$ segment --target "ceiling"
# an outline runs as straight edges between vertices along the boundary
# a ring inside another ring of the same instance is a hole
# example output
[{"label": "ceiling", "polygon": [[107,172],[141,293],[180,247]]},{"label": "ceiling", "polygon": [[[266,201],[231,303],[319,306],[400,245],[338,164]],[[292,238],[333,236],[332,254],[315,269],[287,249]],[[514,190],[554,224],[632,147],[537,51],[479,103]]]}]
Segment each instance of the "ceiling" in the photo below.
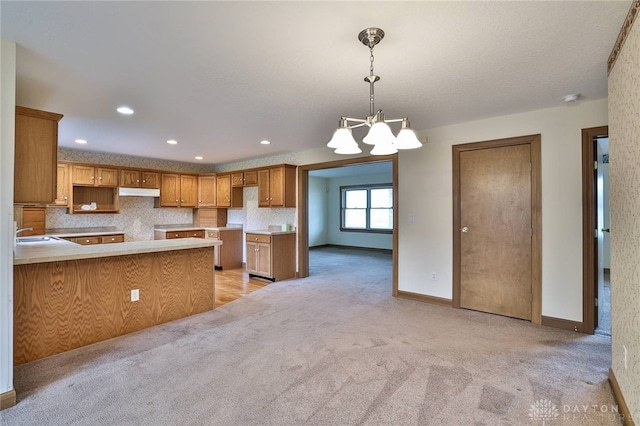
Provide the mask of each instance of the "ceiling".
[{"label": "ceiling", "polygon": [[[362,79],[369,74],[369,51],[357,39],[358,32],[373,25],[382,28],[387,35],[375,49],[376,105],[389,118],[408,117],[416,130],[496,116],[562,105],[565,94],[579,93],[583,102],[607,97],[606,62],[632,1],[434,2],[244,2],[119,2],[1,1],[1,36],[17,42],[17,105],[65,114],[59,126],[59,146],[97,151],[192,162],[197,155],[204,156],[203,163],[218,164],[321,147],[328,142],[342,115],[365,118],[369,111],[369,87]],[[136,110],[132,116],[122,116],[114,110],[123,103]],[[88,140],[86,146],[73,143],[77,138]],[[167,145],[167,139],[177,139],[179,145]],[[270,145],[259,144],[264,138],[271,141]]]}]

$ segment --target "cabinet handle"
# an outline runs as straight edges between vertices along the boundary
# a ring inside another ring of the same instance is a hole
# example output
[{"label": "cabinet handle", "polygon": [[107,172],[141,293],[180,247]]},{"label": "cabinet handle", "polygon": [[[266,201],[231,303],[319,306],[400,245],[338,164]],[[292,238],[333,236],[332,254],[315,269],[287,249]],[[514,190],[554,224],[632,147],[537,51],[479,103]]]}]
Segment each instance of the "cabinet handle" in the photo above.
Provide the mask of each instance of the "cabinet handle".
[{"label": "cabinet handle", "polygon": [[94,176],[91,176],[91,180],[94,180],[95,179]]},{"label": "cabinet handle", "polygon": [[113,237],[112,236],[111,241],[115,241],[115,238]]},{"label": "cabinet handle", "polygon": [[102,180],[103,179],[101,175],[99,178],[99,180]]},{"label": "cabinet handle", "polygon": [[184,203],[184,200],[181,200],[182,203]]},{"label": "cabinet handle", "polygon": [[91,240],[86,240],[87,243],[91,242],[89,241]]},{"label": "cabinet handle", "polygon": [[135,181],[138,183],[141,181],[138,179]]},{"label": "cabinet handle", "polygon": [[68,196],[64,196],[64,200],[68,200]]},{"label": "cabinet handle", "polygon": [[178,201],[176,198],[175,202],[177,203]]},{"label": "cabinet handle", "polygon": [[142,182],[145,183],[146,183],[146,180],[143,179]]}]

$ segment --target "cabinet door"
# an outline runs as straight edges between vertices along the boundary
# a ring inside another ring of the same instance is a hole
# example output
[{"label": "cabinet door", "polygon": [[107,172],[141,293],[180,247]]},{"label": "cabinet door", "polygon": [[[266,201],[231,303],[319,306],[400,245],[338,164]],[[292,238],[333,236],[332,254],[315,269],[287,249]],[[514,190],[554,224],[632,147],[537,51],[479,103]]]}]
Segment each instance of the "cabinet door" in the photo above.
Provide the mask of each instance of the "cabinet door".
[{"label": "cabinet door", "polygon": [[231,207],[231,175],[216,175],[216,189],[217,187],[216,201],[217,207]]},{"label": "cabinet door", "polygon": [[198,181],[197,176],[191,175],[180,175],[180,207],[197,207],[198,191]]},{"label": "cabinet door", "polygon": [[232,187],[244,186],[244,173],[240,172],[241,173],[233,173],[231,176]]},{"label": "cabinet door", "polygon": [[56,194],[55,205],[69,205],[70,191],[70,187],[69,164],[57,164],[57,177]]},{"label": "cabinet door", "polygon": [[269,189],[270,193],[269,202],[271,206],[284,206],[284,168],[279,167],[277,168],[270,169]]},{"label": "cabinet door", "polygon": [[271,260],[271,245],[266,243],[257,243],[257,274],[267,277],[272,277]]},{"label": "cabinet door", "polygon": [[98,167],[97,172],[98,177],[97,180],[97,186],[109,186],[113,187],[118,186],[118,171],[117,169]]},{"label": "cabinet door", "polygon": [[95,185],[95,171],[93,166],[79,165],[72,165],[72,183],[80,185]]},{"label": "cabinet door", "polygon": [[136,170],[129,170],[121,169],[120,172],[120,186],[125,187],[139,187],[141,182],[140,181],[140,172]]},{"label": "cabinet door", "polygon": [[160,188],[159,181],[159,173],[155,172],[141,171],[141,182],[140,186],[144,188],[149,188],[156,189]]},{"label": "cabinet door", "polygon": [[246,247],[246,271],[249,273],[258,273],[258,263],[257,265],[258,257],[258,244],[253,242],[248,242],[247,240]]},{"label": "cabinet door", "polygon": [[199,176],[198,181],[198,207],[216,207],[216,180],[215,176]]},{"label": "cabinet door", "polygon": [[258,170],[258,205],[262,207],[268,207],[270,204],[270,173],[269,169]]},{"label": "cabinet door", "polygon": [[249,172],[244,172],[244,186],[256,186],[258,182],[257,173],[257,171],[251,171]]},{"label": "cabinet door", "polygon": [[56,190],[58,134],[58,122],[62,117],[62,115],[16,106],[15,123],[14,180],[14,203],[52,203],[56,196]]},{"label": "cabinet door", "polygon": [[163,172],[161,179],[160,201],[160,205],[164,207],[179,207],[179,188],[180,178],[178,174],[164,174]]}]

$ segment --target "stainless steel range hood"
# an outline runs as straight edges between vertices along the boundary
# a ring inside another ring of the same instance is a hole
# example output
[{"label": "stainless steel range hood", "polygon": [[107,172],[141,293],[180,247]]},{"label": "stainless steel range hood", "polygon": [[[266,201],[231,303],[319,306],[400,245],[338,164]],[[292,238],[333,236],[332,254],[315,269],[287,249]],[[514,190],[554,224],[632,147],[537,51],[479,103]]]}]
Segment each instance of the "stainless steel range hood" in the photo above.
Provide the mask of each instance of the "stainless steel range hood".
[{"label": "stainless steel range hood", "polygon": [[138,188],[119,187],[119,196],[130,196],[153,197],[160,197],[160,189]]}]

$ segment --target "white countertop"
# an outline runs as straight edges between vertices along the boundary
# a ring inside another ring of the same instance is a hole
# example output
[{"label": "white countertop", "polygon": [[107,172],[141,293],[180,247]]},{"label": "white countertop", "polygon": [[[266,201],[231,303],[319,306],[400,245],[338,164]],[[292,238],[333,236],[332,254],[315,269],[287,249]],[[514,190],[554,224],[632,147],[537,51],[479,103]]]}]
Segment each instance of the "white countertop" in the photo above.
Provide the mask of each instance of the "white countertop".
[{"label": "white countertop", "polygon": [[222,245],[221,240],[194,238],[185,238],[181,239],[171,239],[127,242],[112,244],[81,245],[62,240],[39,243],[30,243],[18,244],[14,251],[14,265],[18,265],[94,258],[178,250],[217,246]]},{"label": "white countertop", "polygon": [[272,235],[290,234],[294,234],[297,232],[294,230],[285,231],[277,230],[271,230],[265,229],[267,230],[247,230],[246,233],[247,234]]},{"label": "white countertop", "polygon": [[185,231],[202,230],[216,230],[220,231],[229,230],[238,230],[242,231],[242,227],[235,226],[227,227],[213,227],[197,226],[190,224],[171,224],[167,225],[154,225],[154,231],[167,232]]}]

